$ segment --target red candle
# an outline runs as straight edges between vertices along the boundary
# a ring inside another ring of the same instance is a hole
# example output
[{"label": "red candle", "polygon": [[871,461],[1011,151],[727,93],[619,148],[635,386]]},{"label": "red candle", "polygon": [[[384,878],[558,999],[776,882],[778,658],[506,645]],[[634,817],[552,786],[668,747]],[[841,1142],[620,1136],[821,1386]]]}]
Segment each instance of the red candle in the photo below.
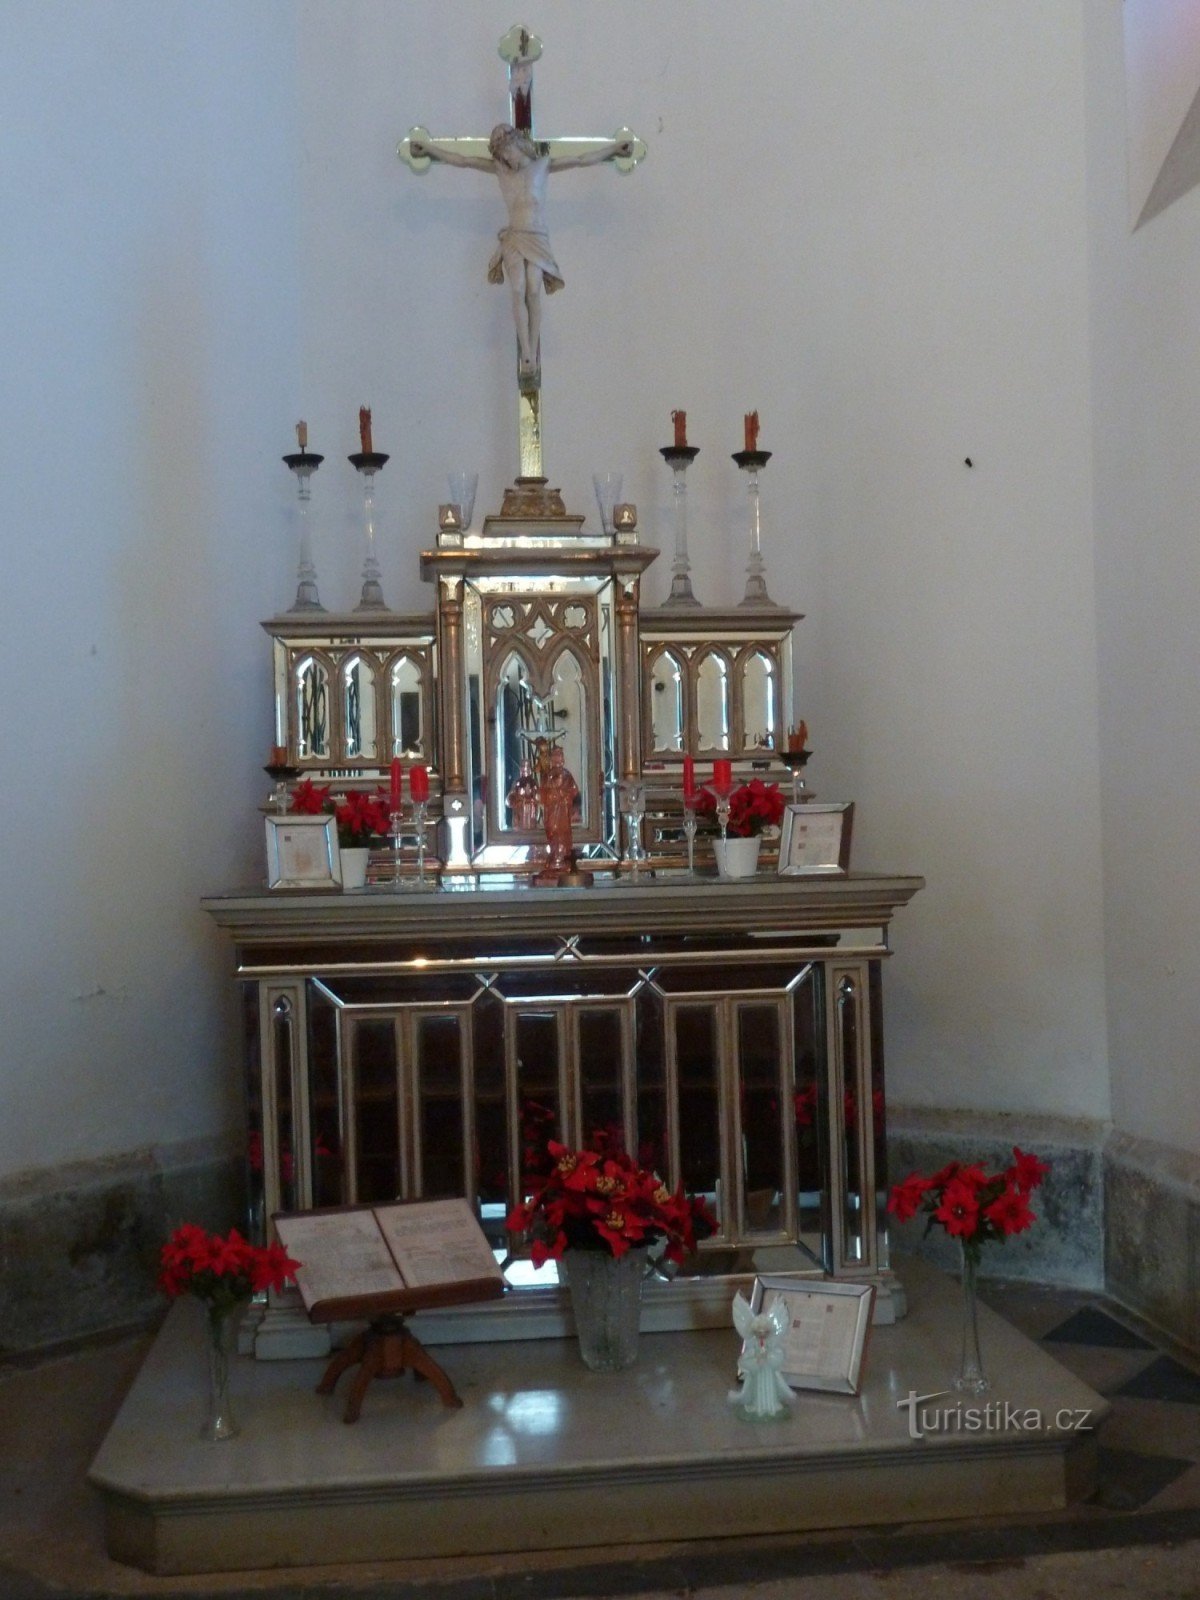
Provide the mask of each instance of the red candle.
[{"label": "red candle", "polygon": [[748,452],[756,452],[759,428],[759,419],[757,411],[744,415],[744,449]]},{"label": "red candle", "polygon": [[686,429],[686,410],[672,410],[671,416],[674,427],[674,447],[678,449],[687,448]]},{"label": "red candle", "polygon": [[372,425],[371,410],[366,407],[359,407],[359,421],[361,452],[368,455],[373,454],[372,437]]},{"label": "red candle", "polygon": [[685,802],[692,805],[698,794],[695,778],[695,761],[690,755],[685,755],[683,761],[683,790]]},{"label": "red candle", "polygon": [[429,798],[429,779],[427,767],[422,764],[414,764],[410,771],[410,791],[412,799],[415,804],[426,803]]},{"label": "red candle", "polygon": [[728,796],[731,792],[733,787],[732,768],[731,759],[715,759],[713,765],[713,788],[717,795],[722,798]]},{"label": "red candle", "polygon": [[402,804],[403,768],[400,758],[396,757],[391,761],[390,778],[390,810],[397,813],[400,809]]}]

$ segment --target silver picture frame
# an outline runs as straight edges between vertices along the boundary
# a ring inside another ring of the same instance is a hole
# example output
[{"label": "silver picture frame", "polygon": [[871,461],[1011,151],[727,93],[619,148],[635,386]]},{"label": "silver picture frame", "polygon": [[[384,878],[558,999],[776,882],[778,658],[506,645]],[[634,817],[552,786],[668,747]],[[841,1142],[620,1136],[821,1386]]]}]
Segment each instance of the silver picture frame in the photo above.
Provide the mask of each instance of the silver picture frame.
[{"label": "silver picture frame", "polygon": [[335,819],[331,814],[268,816],[266,822],[267,884],[269,889],[341,889],[341,866]]},{"label": "silver picture frame", "polygon": [[750,1307],[755,1314],[782,1300],[789,1311],[789,1325],[784,1337],[784,1359],[781,1374],[790,1387],[853,1395],[860,1392],[865,1354],[874,1309],[875,1287],[872,1283],[803,1279],[788,1275],[762,1275],[756,1278],[751,1293]]},{"label": "silver picture frame", "polygon": [[827,876],[847,875],[849,868],[854,802],[832,803],[805,802],[786,806],[782,821],[777,873],[783,876],[822,875]]}]

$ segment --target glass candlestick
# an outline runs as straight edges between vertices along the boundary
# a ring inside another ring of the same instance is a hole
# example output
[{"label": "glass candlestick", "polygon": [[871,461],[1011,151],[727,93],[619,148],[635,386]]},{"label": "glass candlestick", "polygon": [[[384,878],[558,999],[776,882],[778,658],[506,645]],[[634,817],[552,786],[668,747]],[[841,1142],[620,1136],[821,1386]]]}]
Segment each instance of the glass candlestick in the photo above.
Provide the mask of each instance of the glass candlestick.
[{"label": "glass candlestick", "polygon": [[427,886],[425,866],[426,846],[426,827],[428,802],[413,800],[413,817],[417,838],[417,887],[424,890]]},{"label": "glass candlestick", "polygon": [[478,481],[478,473],[463,471],[455,471],[447,475],[450,503],[459,507],[461,531],[465,533],[471,525]]},{"label": "glass candlestick", "polygon": [[791,773],[793,792],[793,803],[800,804],[812,799],[813,795],[808,790],[804,771],[811,754],[811,749],[778,751],[780,761],[788,767]]},{"label": "glass candlestick", "polygon": [[699,796],[685,794],[683,802],[684,830],[687,843],[689,876],[695,876],[695,841],[697,830],[696,804]]},{"label": "glass candlestick", "polygon": [[635,780],[621,785],[622,807],[625,819],[627,840],[627,858],[631,864],[633,876],[638,876],[645,857],[642,841],[642,821],[645,809],[645,800],[643,786]]},{"label": "glass candlestick", "polygon": [[376,552],[374,498],[374,477],[390,457],[384,453],[371,451],[355,453],[348,458],[359,472],[362,480],[364,500],[365,548],[360,601],[355,608],[357,612],[387,610],[381,587],[381,571]]},{"label": "glass candlestick", "polygon": [[282,459],[296,477],[298,504],[298,582],[295,600],[289,612],[324,612],[318,595],[316,567],[313,560],[309,514],[312,476],[324,459],[322,455],[303,450],[285,455]]},{"label": "glass candlestick", "polygon": [[621,501],[623,475],[618,472],[593,473],[593,485],[600,514],[602,529],[607,536],[611,537],[614,531],[613,512],[614,506]]},{"label": "glass candlestick", "polygon": [[673,480],[674,549],[671,590],[663,607],[692,607],[701,605],[693,591],[690,576],[690,561],[688,553],[686,472],[691,463],[699,453],[699,447],[680,445],[660,448],[660,453],[672,468]]},{"label": "glass candlestick", "polygon": [[394,888],[400,888],[402,879],[401,867],[402,813],[398,808],[389,812],[390,836],[392,841],[393,863],[392,884]]},{"label": "glass candlestick", "polygon": [[747,476],[749,493],[751,546],[747,567],[747,579],[745,593],[740,605],[744,607],[772,607],[777,604],[768,594],[765,579],[765,564],[762,557],[759,473],[770,459],[771,452],[755,450],[744,450],[733,454],[732,458]]}]

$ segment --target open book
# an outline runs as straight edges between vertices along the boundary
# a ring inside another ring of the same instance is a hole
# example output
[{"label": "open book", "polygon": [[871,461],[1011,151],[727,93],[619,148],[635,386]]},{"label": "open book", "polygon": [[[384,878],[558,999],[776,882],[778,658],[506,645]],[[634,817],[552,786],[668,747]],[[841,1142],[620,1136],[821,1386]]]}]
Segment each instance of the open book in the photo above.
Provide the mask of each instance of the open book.
[{"label": "open book", "polygon": [[319,1322],[361,1319],[500,1296],[504,1288],[503,1275],[470,1205],[462,1198],[321,1209],[306,1212],[277,1214],[272,1218],[282,1245],[301,1265],[294,1277],[311,1320]]}]

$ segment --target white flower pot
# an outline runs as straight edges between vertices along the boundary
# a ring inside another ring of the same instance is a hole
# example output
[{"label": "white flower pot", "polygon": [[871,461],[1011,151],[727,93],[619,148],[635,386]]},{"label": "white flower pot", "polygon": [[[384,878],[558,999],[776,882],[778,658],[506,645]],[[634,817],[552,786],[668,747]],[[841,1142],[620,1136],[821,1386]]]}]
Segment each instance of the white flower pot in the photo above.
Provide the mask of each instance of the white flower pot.
[{"label": "white flower pot", "polygon": [[341,848],[340,853],[342,890],[347,891],[361,890],[365,887],[370,853],[369,848]]},{"label": "white flower pot", "polygon": [[761,835],[746,837],[729,836],[724,842],[718,837],[713,844],[719,878],[728,880],[751,878],[756,875],[761,841]]}]

